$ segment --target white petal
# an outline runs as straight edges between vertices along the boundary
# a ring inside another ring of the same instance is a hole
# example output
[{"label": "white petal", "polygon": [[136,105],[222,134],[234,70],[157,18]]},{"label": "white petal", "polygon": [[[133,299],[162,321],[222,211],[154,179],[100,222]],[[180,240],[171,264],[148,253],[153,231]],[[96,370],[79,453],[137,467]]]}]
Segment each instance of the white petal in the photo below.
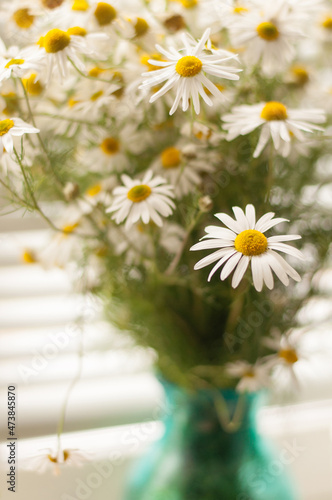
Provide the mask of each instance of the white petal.
[{"label": "white petal", "polygon": [[258,143],[254,152],[253,157],[256,158],[258,157],[266,145],[268,141],[270,134],[270,130],[268,126],[264,125],[261,132]]},{"label": "white petal", "polygon": [[229,252],[224,255],[224,257],[222,257],[212,269],[208,277],[208,281],[210,281],[213,275],[229,258],[236,253],[236,250],[234,249],[230,249]]},{"label": "white petal", "polygon": [[262,229],[260,228],[264,227],[264,224],[269,221],[274,217],[275,213],[269,212],[262,216],[257,222],[254,228],[255,229],[262,232]]},{"label": "white petal", "polygon": [[220,248],[226,247],[233,246],[233,242],[217,239],[213,239],[211,240],[205,240],[198,243],[194,245],[189,249],[192,251],[201,250],[205,249]]},{"label": "white petal", "polygon": [[263,278],[266,285],[270,290],[272,290],[274,285],[274,281],[271,269],[270,268],[268,261],[265,257],[266,254],[265,254],[261,256],[261,266],[263,273]]},{"label": "white petal", "polygon": [[232,207],[232,209],[236,218],[237,221],[243,226],[244,230],[249,229],[250,229],[249,221],[248,220],[243,211],[240,207],[234,206],[236,207]]},{"label": "white petal", "polygon": [[269,243],[276,243],[286,241],[290,241],[299,239],[303,238],[299,235],[276,235],[278,236],[274,236],[267,238],[267,239]]},{"label": "white petal", "polygon": [[226,279],[229,275],[234,269],[240,260],[243,255],[239,252],[236,252],[227,262],[224,267],[220,275],[220,279],[222,280]]},{"label": "white petal", "polygon": [[243,255],[234,273],[232,281],[232,287],[235,288],[238,286],[244,275],[247,269],[250,259],[248,256]]},{"label": "white petal", "polygon": [[264,232],[278,224],[282,222],[290,222],[286,219],[282,218],[277,218],[270,221],[260,225],[260,229],[259,230],[264,233]]},{"label": "white petal", "polygon": [[289,286],[289,279],[287,274],[285,270],[279,260],[275,258],[275,255],[279,255],[273,252],[269,251],[267,251],[265,255],[265,261],[269,264],[271,268],[279,279],[285,286]]},{"label": "white petal", "polygon": [[259,292],[262,290],[263,286],[263,272],[261,264],[260,257],[256,256],[251,259],[251,263],[252,275],[255,289]]},{"label": "white petal", "polygon": [[[301,278],[299,274],[287,263],[283,257],[282,257],[277,253],[272,250],[268,250],[270,251],[266,252],[273,256],[276,261],[280,264],[285,272],[292,278],[296,281],[301,281]],[[270,263],[271,267],[273,266]]]},{"label": "white petal", "polygon": [[252,204],[248,204],[246,207],[246,216],[249,223],[249,228],[254,230],[256,222],[256,217],[255,208]]},{"label": "white petal", "polygon": [[233,231],[237,234],[246,229],[240,224],[240,223],[236,221],[228,215],[224,213],[219,213],[215,214],[215,218],[216,217]]},{"label": "white petal", "polygon": [[216,226],[211,226],[213,225],[205,227],[205,232],[209,233],[202,238],[215,238],[224,239],[232,241],[234,241],[237,235],[232,231],[229,229],[223,228]]},{"label": "white petal", "polygon": [[230,252],[230,248],[223,248],[205,257],[199,261],[195,264],[194,269],[197,270],[202,268],[211,264],[222,257]]},{"label": "white petal", "polygon": [[289,245],[282,243],[273,243],[269,245],[269,248],[273,250],[277,250],[285,253],[300,259],[303,260],[305,259],[304,255],[297,249]]}]

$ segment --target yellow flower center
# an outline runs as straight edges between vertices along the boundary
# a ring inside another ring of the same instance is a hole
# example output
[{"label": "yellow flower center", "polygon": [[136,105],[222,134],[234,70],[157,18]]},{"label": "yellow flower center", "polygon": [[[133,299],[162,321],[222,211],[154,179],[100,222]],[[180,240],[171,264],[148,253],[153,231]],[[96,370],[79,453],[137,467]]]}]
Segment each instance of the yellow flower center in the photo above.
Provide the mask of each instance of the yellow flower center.
[{"label": "yellow flower center", "polygon": [[184,8],[191,9],[189,8],[193,8],[198,5],[198,0],[180,0],[180,2]]},{"label": "yellow flower center", "polygon": [[100,146],[102,150],[106,155],[110,155],[110,156],[115,154],[119,151],[120,147],[120,145],[118,140],[112,137],[108,137],[104,139],[100,145]]},{"label": "yellow flower center", "polygon": [[104,92],[101,90],[96,92],[90,96],[90,100],[94,102],[95,101],[100,97],[102,96]]},{"label": "yellow flower center", "polygon": [[134,27],[135,31],[135,36],[138,37],[144,36],[148,31],[149,29],[149,25],[145,19],[140,17],[137,17],[136,20]]},{"label": "yellow flower center", "polygon": [[69,450],[63,450],[63,459],[65,463],[69,458],[70,456],[70,454]]},{"label": "yellow flower center", "polygon": [[161,154],[161,158],[162,166],[166,169],[175,168],[179,166],[181,162],[181,154],[180,150],[174,147],[167,147]]},{"label": "yellow flower center", "polygon": [[236,250],[244,255],[249,256],[257,256],[267,251],[268,245],[267,239],[264,234],[256,230],[245,230],[238,234],[235,240],[234,245]]},{"label": "yellow flower center", "polygon": [[97,78],[95,77],[97,77],[106,70],[103,69],[98,67],[94,67],[90,69],[88,73],[89,76]]},{"label": "yellow flower center", "polygon": [[87,195],[91,197],[93,197],[100,193],[102,189],[101,184],[97,184],[89,188],[86,192]]},{"label": "yellow flower center", "polygon": [[203,65],[201,61],[201,60],[194,56],[185,56],[181,58],[178,61],[175,68],[178,74],[183,77],[192,77],[198,74],[201,70]]},{"label": "yellow flower center", "polygon": [[279,121],[286,120],[288,116],[287,113],[287,108],[282,103],[274,101],[269,101],[271,102],[266,103],[262,110],[261,114],[261,118],[267,121]]},{"label": "yellow flower center", "polygon": [[254,370],[249,368],[246,372],[245,371],[244,377],[253,378],[255,377],[255,373]]},{"label": "yellow flower center", "polygon": [[287,363],[292,364],[296,363],[299,359],[297,354],[295,350],[293,349],[281,349],[278,354],[280,358],[284,359]]},{"label": "yellow flower center", "polygon": [[4,135],[13,127],[14,127],[14,121],[11,119],[0,120],[0,137]]},{"label": "yellow flower center", "polygon": [[242,14],[248,12],[248,9],[243,7],[238,6],[233,9],[233,13],[236,14]]},{"label": "yellow flower center", "polygon": [[328,17],[327,15],[322,23],[323,28],[324,28],[328,30],[332,30],[332,16],[328,15]]},{"label": "yellow flower center", "polygon": [[79,100],[75,100],[74,98],[69,98],[67,103],[70,108],[74,107],[76,104],[80,102]]},{"label": "yellow flower center", "polygon": [[115,8],[109,4],[105,2],[99,2],[95,10],[94,15],[96,17],[97,21],[100,26],[104,26],[110,24],[116,17],[117,13]]},{"label": "yellow flower center", "polygon": [[68,35],[72,35],[77,36],[84,37],[87,35],[87,31],[83,28],[76,26],[75,27],[69,28],[67,31]]},{"label": "yellow flower center", "polygon": [[73,224],[63,226],[62,228],[62,232],[66,235],[68,235],[74,232],[77,227],[78,227],[79,223],[78,222]]},{"label": "yellow flower center", "polygon": [[151,195],[152,191],[149,185],[141,184],[141,185],[137,185],[133,187],[128,191],[127,196],[128,199],[135,203],[138,203],[143,201],[149,197]]},{"label": "yellow flower center", "polygon": [[34,21],[34,16],[29,13],[29,9],[27,8],[22,8],[24,9],[19,9],[13,13],[13,19],[17,26],[22,29],[29,29],[32,25]]},{"label": "yellow flower center", "polygon": [[22,82],[26,90],[30,95],[34,96],[38,96],[42,93],[43,89],[43,87],[39,80],[36,80],[36,74],[31,74],[28,78],[24,79],[22,79]]},{"label": "yellow flower center", "polygon": [[208,140],[212,135],[212,130],[210,129],[206,130],[208,131],[198,130],[193,132],[193,133],[197,139],[202,140]]},{"label": "yellow flower center", "polygon": [[276,25],[271,22],[263,22],[258,25],[256,29],[259,36],[263,39],[267,41],[275,41],[279,36],[279,31]]},{"label": "yellow flower center", "polygon": [[5,68],[8,68],[13,65],[19,65],[24,63],[26,61],[23,59],[11,59],[5,66]]},{"label": "yellow flower center", "polygon": [[51,30],[43,37],[38,42],[40,46],[44,47],[47,53],[56,53],[61,51],[65,49],[69,45],[70,41],[70,35],[59,29],[55,28]]},{"label": "yellow flower center", "polygon": [[57,457],[51,456],[53,455],[48,454],[47,457],[50,462],[54,463],[58,463],[58,461]]},{"label": "yellow flower center", "polygon": [[28,250],[25,250],[22,254],[22,259],[24,263],[28,264],[32,264],[37,262],[37,260],[35,255],[32,251]]},{"label": "yellow flower center", "polygon": [[305,85],[309,80],[309,76],[308,72],[305,67],[304,67],[300,65],[294,65],[291,69],[292,74],[295,78],[297,84],[301,86]]},{"label": "yellow flower center", "polygon": [[74,0],[73,4],[72,5],[72,10],[77,11],[87,11],[89,8],[89,4],[87,0]]}]

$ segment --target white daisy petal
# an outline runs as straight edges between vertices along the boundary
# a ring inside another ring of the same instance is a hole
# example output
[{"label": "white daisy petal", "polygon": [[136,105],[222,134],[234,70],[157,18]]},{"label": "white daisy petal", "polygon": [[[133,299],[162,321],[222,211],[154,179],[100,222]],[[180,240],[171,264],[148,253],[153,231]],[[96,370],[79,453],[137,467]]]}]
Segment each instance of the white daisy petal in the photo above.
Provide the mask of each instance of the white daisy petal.
[{"label": "white daisy petal", "polygon": [[205,257],[195,264],[194,269],[197,270],[207,266],[219,259],[230,252],[229,248],[226,249],[224,248],[221,249]]},{"label": "white daisy petal", "polygon": [[262,290],[263,286],[263,271],[260,260],[259,258],[255,258],[251,260],[251,264],[253,281],[255,289],[259,292]]},{"label": "white daisy petal", "polygon": [[243,211],[240,207],[234,206],[236,207],[232,207],[232,209],[236,218],[236,219],[243,228],[243,230],[248,229],[250,229],[250,225],[248,219],[245,215]]},{"label": "white daisy petal", "polygon": [[225,253],[225,254],[217,263],[212,269],[210,273],[209,274],[207,281],[210,282],[212,277],[217,270],[231,257],[237,252],[233,249],[230,249],[228,253]]},{"label": "white daisy petal", "polygon": [[248,221],[249,225],[249,229],[254,229],[255,227],[256,221],[256,217],[255,208],[252,204],[248,204],[246,207],[246,217]]},{"label": "white daisy petal", "polygon": [[244,275],[248,267],[250,260],[251,259],[247,256],[243,256],[239,262],[238,265],[235,270],[232,280],[232,287],[235,288],[238,286]]},{"label": "white daisy petal", "polygon": [[269,248],[273,250],[277,250],[285,253],[300,259],[304,261],[305,258],[302,252],[295,248],[289,245],[282,243],[273,243],[269,245]]},{"label": "white daisy petal", "polygon": [[238,234],[239,233],[243,230],[240,223],[236,221],[228,215],[223,213],[218,213],[213,215],[216,217],[233,231]]},{"label": "white daisy petal", "polygon": [[238,252],[236,252],[227,262],[222,270],[220,275],[220,279],[223,280],[227,278],[231,273],[239,262],[242,256],[242,254]]}]

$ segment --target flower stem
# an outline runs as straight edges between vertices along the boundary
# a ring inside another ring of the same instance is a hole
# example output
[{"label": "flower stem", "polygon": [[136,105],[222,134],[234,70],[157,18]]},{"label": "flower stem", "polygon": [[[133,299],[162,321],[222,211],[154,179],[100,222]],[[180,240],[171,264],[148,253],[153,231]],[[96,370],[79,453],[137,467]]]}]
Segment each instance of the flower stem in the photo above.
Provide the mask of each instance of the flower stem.
[{"label": "flower stem", "polygon": [[15,148],[14,149],[14,153],[21,170],[24,180],[26,186],[28,190],[33,206],[33,207],[41,216],[53,230],[60,231],[62,232],[62,230],[56,227],[53,223],[46,215],[42,210],[39,205],[36,199],[32,188],[26,174],[25,169],[19,156]]}]

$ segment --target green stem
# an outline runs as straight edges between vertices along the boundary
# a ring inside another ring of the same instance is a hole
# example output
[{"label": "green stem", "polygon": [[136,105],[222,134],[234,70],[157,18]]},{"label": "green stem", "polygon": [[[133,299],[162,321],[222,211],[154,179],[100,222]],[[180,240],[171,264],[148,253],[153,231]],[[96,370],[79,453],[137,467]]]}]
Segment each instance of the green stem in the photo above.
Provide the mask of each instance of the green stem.
[{"label": "green stem", "polygon": [[31,210],[35,207],[32,206],[27,204],[27,202],[18,195],[12,190],[10,186],[8,186],[5,182],[0,179],[0,183],[3,187],[23,205],[27,208]]},{"label": "green stem", "polygon": [[77,384],[81,377],[83,365],[83,333],[81,330],[80,345],[78,355],[79,360],[78,369],[76,374],[74,378],[71,382],[67,390],[65,397],[60,414],[57,430],[58,454],[61,450],[61,436],[63,432],[65,424],[66,413],[70,396],[76,384]]},{"label": "green stem", "polygon": [[168,276],[172,274],[175,270],[180,261],[180,260],[188,242],[190,236],[192,232],[196,226],[203,212],[199,211],[198,214],[190,224],[185,237],[177,253],[169,265],[165,272],[165,275]]},{"label": "green stem", "polygon": [[56,227],[53,223],[46,215],[42,210],[39,205],[36,199],[33,191],[31,187],[25,171],[25,169],[19,156],[15,148],[14,149],[14,153],[16,157],[17,161],[19,165],[27,188],[32,202],[33,203],[33,207],[41,216],[48,224],[53,230],[62,232],[62,230]]},{"label": "green stem", "polygon": [[[96,77],[93,77],[88,75],[84,73],[78,68],[70,57],[68,57],[68,59],[77,72],[82,76],[87,79],[89,79],[93,81],[98,81],[110,84],[112,81]],[[112,68],[108,68],[109,70],[114,69]]]},{"label": "green stem", "polygon": [[[61,180],[58,176],[53,166],[46,147],[39,133],[38,132],[37,137],[37,138],[51,169],[58,184],[62,193],[62,190],[63,184]],[[23,91],[29,115],[31,122],[35,128],[37,128],[33,113],[31,107],[27,91],[22,81],[23,80],[19,80]]]},{"label": "green stem", "polygon": [[35,114],[35,116],[45,116],[50,117],[56,119],[63,120],[75,123],[79,123],[87,125],[96,126],[97,126],[97,123],[93,122],[84,121],[84,120],[70,118],[58,115],[54,115],[50,113],[37,113],[39,114]]},{"label": "green stem", "polygon": [[270,145],[270,150],[268,164],[268,172],[266,182],[266,195],[265,202],[268,203],[270,199],[270,195],[273,184],[274,178],[274,147],[272,141]]}]

